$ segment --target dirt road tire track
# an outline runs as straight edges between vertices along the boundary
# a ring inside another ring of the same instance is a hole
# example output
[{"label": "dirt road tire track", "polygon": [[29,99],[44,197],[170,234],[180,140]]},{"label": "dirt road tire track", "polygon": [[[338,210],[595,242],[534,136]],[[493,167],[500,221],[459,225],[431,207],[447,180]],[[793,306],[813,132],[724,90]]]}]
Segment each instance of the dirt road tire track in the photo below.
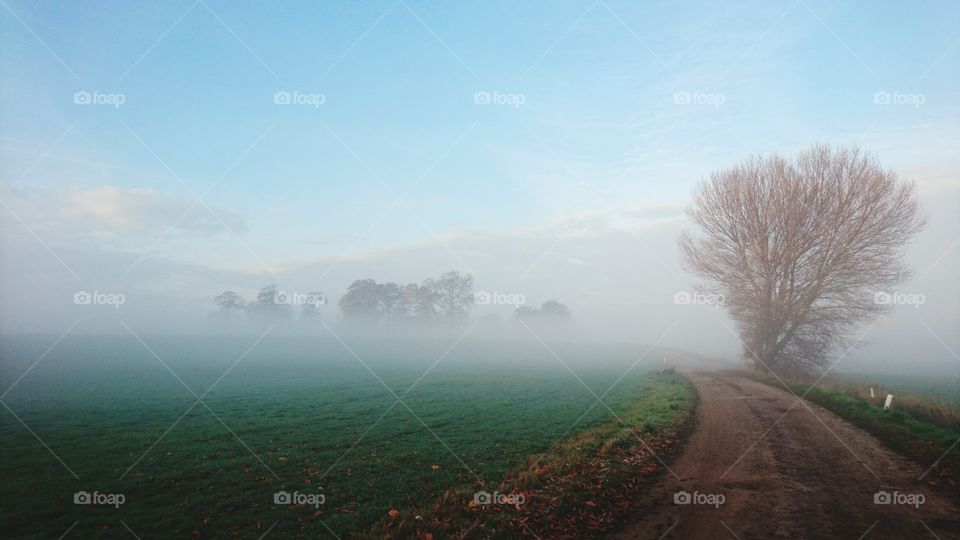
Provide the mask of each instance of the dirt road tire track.
[{"label": "dirt road tire track", "polygon": [[[700,396],[694,429],[682,454],[661,481],[638,503],[642,517],[612,537],[623,540],[671,538],[684,539],[822,538],[881,539],[931,538],[960,539],[960,494],[918,480],[925,470],[881,445],[875,438],[819,406],[806,402],[801,403],[789,392],[731,374],[717,373],[688,373]],[[881,491],[923,495],[926,501],[920,506],[874,504],[874,494]],[[674,504],[674,493],[724,494],[725,502],[719,506]]]}]

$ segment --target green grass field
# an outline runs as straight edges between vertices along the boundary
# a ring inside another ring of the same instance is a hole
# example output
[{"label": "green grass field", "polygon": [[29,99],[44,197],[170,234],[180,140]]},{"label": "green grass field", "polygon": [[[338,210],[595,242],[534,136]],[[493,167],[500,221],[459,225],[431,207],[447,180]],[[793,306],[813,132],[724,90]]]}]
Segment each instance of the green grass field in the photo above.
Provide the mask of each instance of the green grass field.
[{"label": "green grass field", "polygon": [[[588,349],[554,345],[562,363],[538,343],[487,345],[463,342],[431,368],[453,341],[350,343],[360,360],[335,341],[303,338],[268,338],[243,357],[254,338],[145,339],[159,359],[134,339],[70,337],[60,344],[5,395],[0,413],[0,472],[4,477],[0,509],[3,530],[17,538],[56,538],[70,530],[70,537],[131,537],[127,528],[141,538],[194,537],[258,537],[270,530],[270,538],[346,536],[375,527],[390,511],[428,507],[446,492],[494,486],[508,474],[523,470],[531,454],[550,451],[559,440],[613,425],[613,418],[586,387],[604,398],[604,402],[642,427],[654,429],[692,402],[692,392],[670,391],[662,404],[637,411],[637,398],[676,378],[644,374],[655,361],[638,366],[617,382],[643,350],[639,348]],[[53,339],[3,341],[2,388],[9,388],[43,352]],[[318,507],[274,504],[274,492],[323,493],[326,502]],[[120,507],[74,504],[74,492],[122,493],[126,500]],[[213,387],[200,403],[163,364],[167,364],[197,396]]]}]

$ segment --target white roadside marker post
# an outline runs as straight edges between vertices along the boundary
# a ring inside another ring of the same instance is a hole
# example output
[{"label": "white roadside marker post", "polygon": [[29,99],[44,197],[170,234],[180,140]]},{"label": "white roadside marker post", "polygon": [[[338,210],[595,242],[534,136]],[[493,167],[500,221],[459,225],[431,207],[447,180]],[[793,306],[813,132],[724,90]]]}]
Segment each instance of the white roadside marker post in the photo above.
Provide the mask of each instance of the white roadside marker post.
[{"label": "white roadside marker post", "polygon": [[888,394],[885,401],[884,408],[885,410],[889,410],[891,408],[893,399],[893,395],[892,394]]}]

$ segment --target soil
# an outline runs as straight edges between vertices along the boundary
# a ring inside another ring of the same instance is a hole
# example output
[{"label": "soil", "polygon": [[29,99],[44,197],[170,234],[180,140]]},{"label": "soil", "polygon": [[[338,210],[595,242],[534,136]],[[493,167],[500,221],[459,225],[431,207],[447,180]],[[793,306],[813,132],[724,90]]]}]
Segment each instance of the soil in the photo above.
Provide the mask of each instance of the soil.
[{"label": "soil", "polygon": [[[821,407],[799,399],[790,392],[728,373],[687,373],[700,395],[694,429],[685,448],[659,483],[647,490],[637,505],[638,519],[611,537],[618,539],[658,539],[849,538],[853,539],[918,538],[960,539],[960,494],[950,487],[933,485],[929,477],[921,479],[927,469],[885,448],[877,439]],[[680,492],[688,493],[693,504],[678,504],[674,497]],[[877,504],[876,497],[894,499],[892,504]]]}]

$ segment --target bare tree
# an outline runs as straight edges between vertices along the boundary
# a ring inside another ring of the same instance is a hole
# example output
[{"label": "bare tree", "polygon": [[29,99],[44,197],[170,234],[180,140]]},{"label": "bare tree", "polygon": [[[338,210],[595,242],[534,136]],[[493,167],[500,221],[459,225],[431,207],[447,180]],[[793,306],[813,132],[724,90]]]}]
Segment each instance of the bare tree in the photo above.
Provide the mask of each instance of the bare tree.
[{"label": "bare tree", "polygon": [[220,308],[219,316],[226,320],[230,320],[238,318],[242,316],[247,305],[246,301],[238,294],[234,291],[228,290],[216,296],[214,299],[215,304]]},{"label": "bare tree", "polygon": [[438,279],[430,278],[424,281],[422,286],[433,293],[436,304],[442,312],[444,319],[450,322],[460,323],[467,320],[474,305],[473,277],[468,274],[461,274],[455,270],[443,273]]},{"label": "bare tree", "polygon": [[214,300],[215,304],[224,312],[233,312],[242,311],[246,303],[245,300],[232,290],[228,290],[215,297]]},{"label": "bare tree", "polygon": [[369,322],[379,320],[385,317],[381,294],[383,287],[372,279],[355,280],[349,287],[344,295],[340,298],[339,303],[340,312],[345,319],[352,320],[363,320]]},{"label": "bare tree", "polygon": [[258,293],[255,301],[245,304],[249,314],[255,318],[267,321],[280,320],[285,320],[292,317],[292,309],[290,305],[284,301],[276,284],[270,284],[260,289]]},{"label": "bare tree", "polygon": [[902,261],[906,245],[925,225],[912,182],[900,182],[894,172],[883,169],[874,158],[853,147],[837,149],[817,144],[790,161],[778,156],[751,158],[730,169],[715,173],[695,190],[688,216],[699,230],[695,236],[685,231],[679,243],[687,269],[707,281],[706,289],[721,295],[738,327],[745,352],[756,366],[787,375],[826,369],[830,351],[860,325],[878,315],[886,306],[876,301],[877,291],[888,291],[910,275]]}]

